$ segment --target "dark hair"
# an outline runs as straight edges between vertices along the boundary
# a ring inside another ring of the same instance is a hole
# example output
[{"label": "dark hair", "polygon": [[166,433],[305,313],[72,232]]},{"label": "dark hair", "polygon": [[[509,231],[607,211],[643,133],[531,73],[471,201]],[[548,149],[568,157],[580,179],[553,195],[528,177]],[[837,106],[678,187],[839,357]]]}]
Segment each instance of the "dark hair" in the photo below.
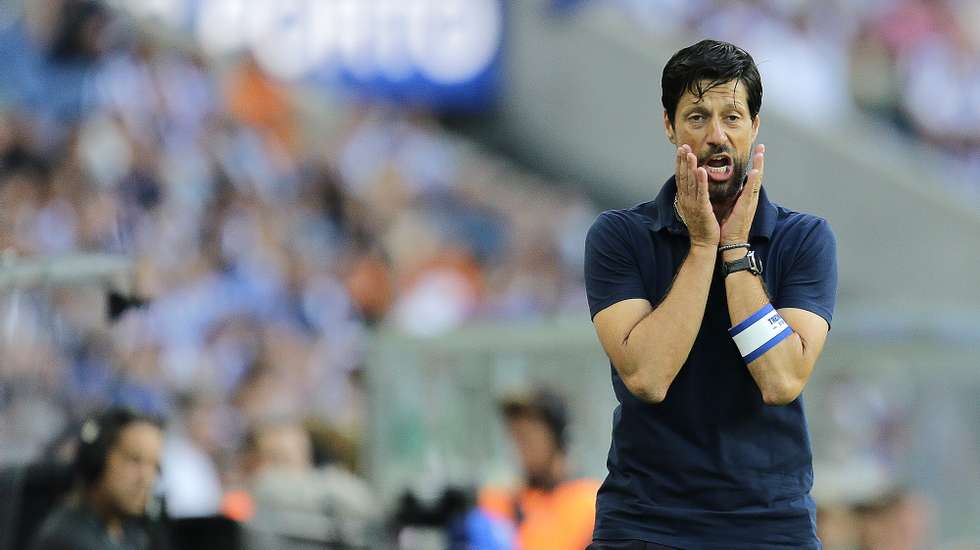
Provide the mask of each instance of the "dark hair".
[{"label": "dark hair", "polygon": [[105,468],[105,464],[109,453],[117,443],[121,432],[127,427],[136,423],[147,423],[162,429],[162,422],[158,419],[127,408],[114,407],[84,421],[79,432],[79,441],[75,461],[75,471],[85,486],[90,486],[97,482],[101,477]]},{"label": "dark hair", "polygon": [[95,61],[97,57],[97,52],[91,51],[85,42],[86,25],[108,22],[110,15],[109,9],[98,0],[68,0],[62,8],[49,52],[50,57],[57,62],[71,62],[76,61],[87,63]]},{"label": "dark hair", "polygon": [[544,422],[554,437],[559,450],[566,451],[568,443],[568,412],[564,400],[558,393],[546,388],[536,388],[529,393],[513,395],[503,399],[500,404],[500,408],[503,415],[508,421],[520,417],[534,417]]},{"label": "dark hair", "polygon": [[754,61],[748,52],[730,43],[713,40],[703,40],[676,52],[664,67],[662,78],[662,102],[672,126],[679,101],[685,92],[690,92],[700,98],[709,90],[721,84],[734,80],[743,84],[746,90],[750,115],[753,120],[760,110],[763,92],[761,78]]}]

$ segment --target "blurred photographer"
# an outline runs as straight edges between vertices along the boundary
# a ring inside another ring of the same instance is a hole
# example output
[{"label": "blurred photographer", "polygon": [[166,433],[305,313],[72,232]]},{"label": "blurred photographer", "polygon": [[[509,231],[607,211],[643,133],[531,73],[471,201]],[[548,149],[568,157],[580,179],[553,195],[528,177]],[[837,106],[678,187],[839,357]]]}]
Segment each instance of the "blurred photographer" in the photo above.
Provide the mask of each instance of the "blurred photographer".
[{"label": "blurred photographer", "polygon": [[114,408],[86,421],[81,428],[75,462],[75,472],[78,482],[77,489],[64,504],[54,510],[44,522],[30,548],[36,550],[159,550],[167,547],[157,523],[147,518],[147,510],[159,472],[163,433],[159,421],[126,409]]}]

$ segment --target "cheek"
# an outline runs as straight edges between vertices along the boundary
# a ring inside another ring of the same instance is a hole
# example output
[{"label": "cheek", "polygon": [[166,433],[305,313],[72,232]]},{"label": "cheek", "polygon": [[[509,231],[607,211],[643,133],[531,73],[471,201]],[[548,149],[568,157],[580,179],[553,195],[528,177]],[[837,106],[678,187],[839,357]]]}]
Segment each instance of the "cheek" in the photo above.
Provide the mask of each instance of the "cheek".
[{"label": "cheek", "polygon": [[109,459],[106,461],[105,470],[104,470],[106,479],[111,483],[125,478],[126,469],[122,459],[115,455],[110,455]]},{"label": "cheek", "polygon": [[549,434],[541,434],[543,435],[534,441],[533,454],[535,461],[542,465],[552,458],[553,450],[553,445]]},{"label": "cheek", "polygon": [[743,145],[747,148],[751,147],[752,142],[755,140],[756,135],[756,131],[750,126],[744,130],[739,131],[738,136],[738,142],[742,147]]},{"label": "cheek", "polygon": [[688,126],[680,126],[678,129],[677,136],[680,143],[686,143],[691,144],[700,142],[704,133],[697,129],[692,128]]},{"label": "cheek", "polygon": [[141,478],[139,465],[130,463],[126,464],[120,464],[111,472],[117,481],[116,486],[123,488],[129,488],[140,483]]}]

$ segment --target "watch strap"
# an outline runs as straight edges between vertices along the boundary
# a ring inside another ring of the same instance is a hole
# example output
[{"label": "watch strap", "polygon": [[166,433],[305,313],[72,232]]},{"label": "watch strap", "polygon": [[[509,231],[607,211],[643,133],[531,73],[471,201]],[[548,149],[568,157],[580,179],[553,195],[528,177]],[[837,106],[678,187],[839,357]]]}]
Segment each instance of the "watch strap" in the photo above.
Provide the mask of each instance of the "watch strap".
[{"label": "watch strap", "polygon": [[733,273],[741,271],[749,271],[755,275],[760,275],[762,271],[762,262],[755,256],[755,252],[750,250],[746,255],[736,260],[729,262],[722,261],[721,266],[722,273],[726,276]]}]

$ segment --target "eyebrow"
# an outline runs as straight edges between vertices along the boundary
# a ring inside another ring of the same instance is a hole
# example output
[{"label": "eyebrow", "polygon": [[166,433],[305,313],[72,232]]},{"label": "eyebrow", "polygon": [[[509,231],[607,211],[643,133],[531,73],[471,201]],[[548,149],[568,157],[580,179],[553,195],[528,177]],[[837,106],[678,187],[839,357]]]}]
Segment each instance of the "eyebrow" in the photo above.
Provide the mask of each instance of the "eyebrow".
[{"label": "eyebrow", "polygon": [[[695,113],[705,114],[709,114],[711,111],[700,102],[689,105],[682,110],[683,115],[687,115]],[[737,101],[733,103],[725,103],[724,107],[720,111],[724,112],[734,110],[742,112],[746,111],[745,107],[741,102]]]}]

